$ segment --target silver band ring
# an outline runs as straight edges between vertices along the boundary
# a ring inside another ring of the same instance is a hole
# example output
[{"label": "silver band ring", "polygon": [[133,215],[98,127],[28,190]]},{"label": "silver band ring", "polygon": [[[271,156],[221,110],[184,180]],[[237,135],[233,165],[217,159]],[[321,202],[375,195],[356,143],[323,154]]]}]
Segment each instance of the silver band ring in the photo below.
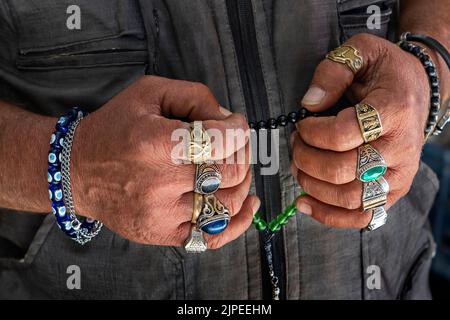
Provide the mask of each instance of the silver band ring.
[{"label": "silver band ring", "polygon": [[383,206],[382,206],[372,209],[372,218],[370,222],[366,228],[366,230],[371,231],[373,231],[383,226],[387,221],[387,214]]}]

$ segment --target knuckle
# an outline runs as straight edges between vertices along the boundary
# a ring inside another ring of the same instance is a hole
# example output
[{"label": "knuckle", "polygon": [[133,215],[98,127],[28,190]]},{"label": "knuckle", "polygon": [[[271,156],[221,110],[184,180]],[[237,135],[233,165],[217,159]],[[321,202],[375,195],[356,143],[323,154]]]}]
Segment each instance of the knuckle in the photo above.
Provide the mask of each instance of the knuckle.
[{"label": "knuckle", "polygon": [[349,129],[349,124],[339,121],[335,121],[328,135],[330,141],[329,141],[334,151],[344,151],[349,149],[352,138],[352,135]]},{"label": "knuckle", "polygon": [[326,176],[327,180],[333,184],[337,184],[338,185],[342,184],[347,183],[353,180],[351,176],[347,167],[338,165],[337,164],[329,165],[325,164],[324,167],[324,172],[326,172]]},{"label": "knuckle", "polygon": [[229,177],[229,182],[233,185],[237,185],[241,184],[244,180],[247,174],[248,169],[246,165],[242,164],[229,164],[225,166],[225,170],[229,171],[228,172],[225,176]]},{"label": "knuckle", "polygon": [[209,97],[213,96],[211,91],[209,88],[209,87],[202,83],[198,82],[193,82],[191,86],[191,88],[194,92],[196,95],[204,97]]},{"label": "knuckle", "polygon": [[361,204],[361,199],[360,192],[356,190],[351,190],[351,191],[340,194],[340,196],[342,203],[342,207],[346,208],[351,210],[360,208]]},{"label": "knuckle", "polygon": [[248,123],[245,117],[242,113],[235,113],[235,116],[237,120],[239,123],[239,127],[245,130],[246,132],[249,128]]}]

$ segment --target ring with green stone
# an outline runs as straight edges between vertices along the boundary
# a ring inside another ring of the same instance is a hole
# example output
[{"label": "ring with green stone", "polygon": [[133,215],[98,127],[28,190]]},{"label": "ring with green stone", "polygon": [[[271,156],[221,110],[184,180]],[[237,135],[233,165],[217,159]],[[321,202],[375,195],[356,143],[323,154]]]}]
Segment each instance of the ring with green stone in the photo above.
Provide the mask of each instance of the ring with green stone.
[{"label": "ring with green stone", "polygon": [[366,182],[376,180],[384,175],[387,169],[387,166],[385,161],[381,154],[374,148],[369,144],[364,144],[358,148],[358,159],[356,176],[359,181]]}]

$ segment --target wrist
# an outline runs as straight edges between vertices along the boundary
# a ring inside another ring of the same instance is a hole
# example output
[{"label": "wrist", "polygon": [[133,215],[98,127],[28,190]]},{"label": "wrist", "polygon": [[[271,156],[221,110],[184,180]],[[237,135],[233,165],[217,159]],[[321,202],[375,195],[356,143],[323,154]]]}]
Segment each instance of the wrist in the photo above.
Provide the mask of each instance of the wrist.
[{"label": "wrist", "polygon": [[2,134],[0,138],[0,153],[4,155],[2,159],[2,174],[0,174],[0,206],[16,210],[44,213],[49,213],[51,208],[48,198],[48,188],[46,182],[48,143],[56,118],[51,118],[28,112],[5,103],[1,103],[1,107],[3,111],[2,118],[0,122]]}]

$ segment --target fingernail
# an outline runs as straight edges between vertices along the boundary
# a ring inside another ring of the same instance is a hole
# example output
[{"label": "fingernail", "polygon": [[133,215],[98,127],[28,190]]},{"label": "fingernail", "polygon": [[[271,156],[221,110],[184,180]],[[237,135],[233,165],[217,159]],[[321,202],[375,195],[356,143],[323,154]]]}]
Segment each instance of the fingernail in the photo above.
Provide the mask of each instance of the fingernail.
[{"label": "fingernail", "polygon": [[308,90],[306,94],[304,96],[302,100],[302,105],[315,105],[320,103],[324,97],[326,93],[325,91],[320,88],[316,86],[311,86]]},{"label": "fingernail", "polygon": [[220,110],[221,113],[227,117],[231,115],[233,113],[231,112],[227,109],[222,107],[223,106],[219,106]]},{"label": "fingernail", "polygon": [[312,209],[310,205],[306,203],[302,202],[299,205],[298,210],[302,213],[306,215],[309,215],[309,217],[312,213]]},{"label": "fingernail", "polygon": [[259,198],[256,197],[254,202],[253,205],[253,210],[254,214],[256,214],[260,207],[261,202]]}]

